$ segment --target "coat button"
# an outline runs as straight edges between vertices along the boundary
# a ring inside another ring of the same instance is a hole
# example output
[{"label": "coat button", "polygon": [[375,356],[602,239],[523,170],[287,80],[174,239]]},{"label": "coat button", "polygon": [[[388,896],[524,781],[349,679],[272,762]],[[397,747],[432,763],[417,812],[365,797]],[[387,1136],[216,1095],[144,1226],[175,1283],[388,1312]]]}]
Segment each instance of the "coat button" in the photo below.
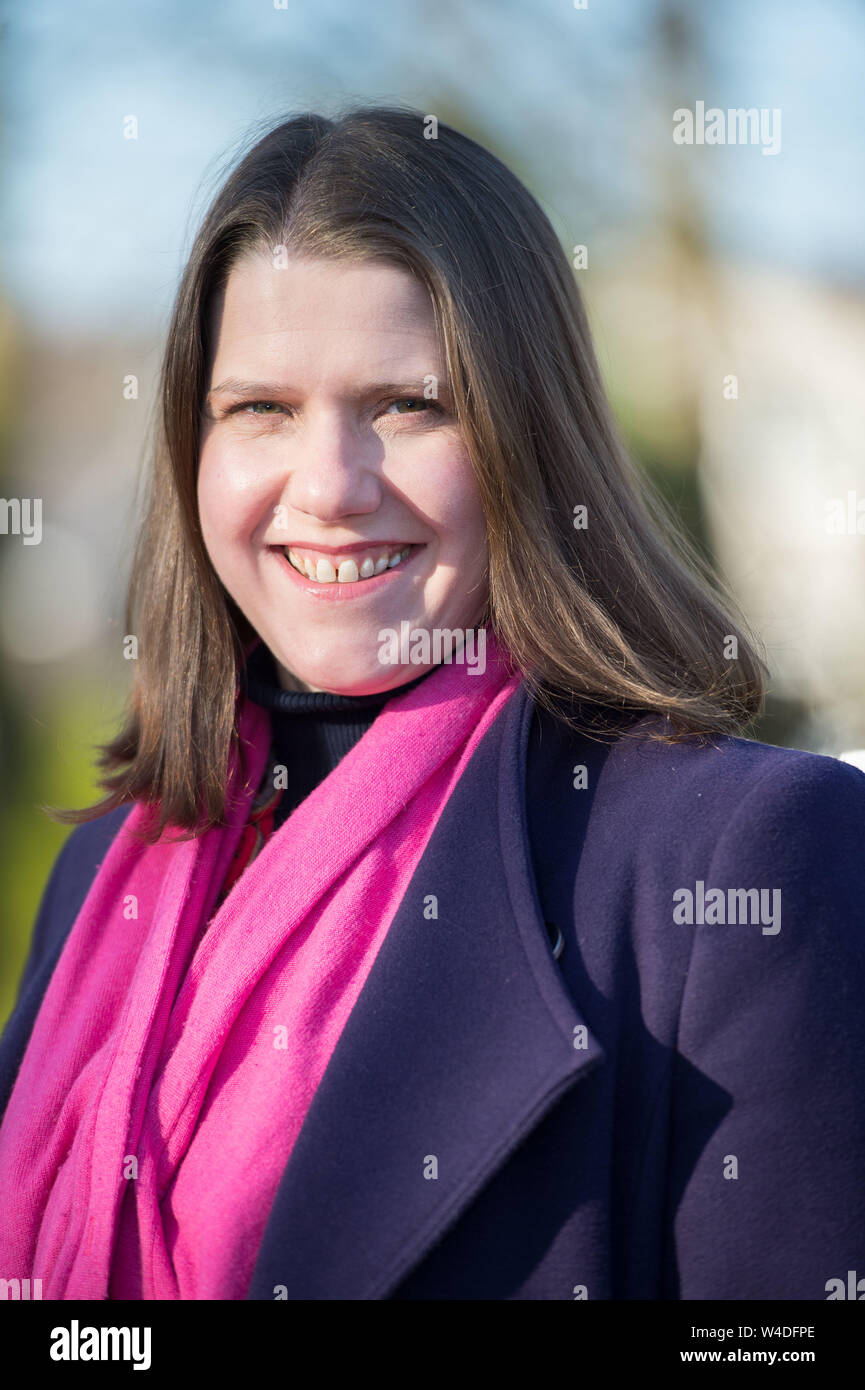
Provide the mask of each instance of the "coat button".
[{"label": "coat button", "polygon": [[564,949],[564,939],[560,930],[556,924],[545,920],[545,925],[551,942],[554,959],[558,959],[561,955]]}]

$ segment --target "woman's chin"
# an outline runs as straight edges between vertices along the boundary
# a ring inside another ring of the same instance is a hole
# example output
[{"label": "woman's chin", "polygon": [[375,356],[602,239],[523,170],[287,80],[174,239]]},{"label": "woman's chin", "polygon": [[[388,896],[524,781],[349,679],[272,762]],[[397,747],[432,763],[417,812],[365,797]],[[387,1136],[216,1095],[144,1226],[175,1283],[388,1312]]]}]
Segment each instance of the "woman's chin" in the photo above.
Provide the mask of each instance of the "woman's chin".
[{"label": "woman's chin", "polygon": [[325,692],[352,697],[383,693],[412,681],[422,674],[426,668],[419,666],[397,666],[367,665],[347,670],[343,664],[338,668],[313,666],[301,668],[295,667],[280,673],[280,683],[286,690]]}]

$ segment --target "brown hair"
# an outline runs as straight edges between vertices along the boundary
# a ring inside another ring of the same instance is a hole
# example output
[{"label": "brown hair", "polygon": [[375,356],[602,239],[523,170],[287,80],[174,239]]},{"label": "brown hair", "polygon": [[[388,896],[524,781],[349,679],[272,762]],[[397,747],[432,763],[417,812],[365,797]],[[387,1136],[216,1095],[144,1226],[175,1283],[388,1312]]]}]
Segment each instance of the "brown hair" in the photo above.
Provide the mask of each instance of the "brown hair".
[{"label": "brown hair", "polygon": [[[282,245],[297,255],[386,260],[418,275],[432,297],[456,410],[481,491],[489,534],[489,602],[485,618],[538,701],[560,714],[562,696],[601,712],[655,712],[664,738],[741,732],[761,709],[766,665],[724,590],[669,519],[657,495],[628,459],[611,418],[573,270],[545,214],[521,182],[490,152],[453,128],[405,108],[373,107],[352,110],[335,120],[304,113],[273,128],[238,161],[204,217],[179,284],[160,374],[161,408],[145,513],[135,550],[126,611],[127,632],[137,634],[139,655],[124,728],[100,751],[101,785],[110,795],[93,808],[50,812],[61,821],[87,821],[133,799],[154,805],[153,839],[169,824],[198,835],[224,817],[229,750],[237,738],[235,684],[253,630],[220,583],[203,545],[196,499],[200,420],[207,386],[209,310],[238,258]],[[586,507],[587,528],[575,529],[576,507]],[[731,635],[739,642],[736,660],[724,655]]]}]

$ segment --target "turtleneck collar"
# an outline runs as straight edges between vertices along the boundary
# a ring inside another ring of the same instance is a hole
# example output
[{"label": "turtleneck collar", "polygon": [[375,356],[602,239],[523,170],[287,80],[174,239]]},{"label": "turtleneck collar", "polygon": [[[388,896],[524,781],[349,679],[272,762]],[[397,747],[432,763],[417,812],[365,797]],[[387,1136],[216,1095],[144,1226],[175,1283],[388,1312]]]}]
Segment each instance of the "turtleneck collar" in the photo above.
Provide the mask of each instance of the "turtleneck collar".
[{"label": "turtleneck collar", "polygon": [[[384,692],[359,696],[343,696],[328,692],[291,692],[279,686],[275,658],[262,640],[247,657],[241,678],[249,698],[269,711],[272,731],[272,763],[280,766],[288,780],[273,812],[274,825],[278,827],[298,804],[306,798],[369,729],[388,700],[416,685],[432,673],[427,671],[412,681]],[[273,782],[268,774],[268,783],[272,792]]]},{"label": "turtleneck collar", "polygon": [[254,702],[280,714],[349,714],[380,709],[390,699],[418,685],[431,671],[424,672],[413,680],[385,691],[359,696],[347,696],[325,691],[317,692],[297,692],[286,690],[279,685],[274,656],[264,642],[260,641],[247,659],[243,674],[246,692]]}]

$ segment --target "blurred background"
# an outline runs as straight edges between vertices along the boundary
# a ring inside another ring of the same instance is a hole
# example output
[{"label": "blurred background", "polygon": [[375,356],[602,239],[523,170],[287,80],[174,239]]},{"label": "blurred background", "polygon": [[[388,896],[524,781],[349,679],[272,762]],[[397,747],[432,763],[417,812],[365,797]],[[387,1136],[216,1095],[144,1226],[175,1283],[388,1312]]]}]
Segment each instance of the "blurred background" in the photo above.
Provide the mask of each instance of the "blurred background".
[{"label": "blurred background", "polygon": [[[404,101],[460,128],[504,158],[540,200],[576,268],[614,408],[631,449],[728,583],[769,650],[773,686],[758,738],[865,761],[865,431],[865,7],[860,0],[715,0],[435,0],[378,0],[370,7],[339,0],[125,0],[30,0],[5,7],[2,23],[2,269],[0,273],[0,492],[4,498],[42,498],[42,539],[29,545],[9,521],[0,537],[0,1023],[11,1009],[38,904],[52,862],[69,831],[38,812],[38,803],[79,807],[96,798],[93,747],[115,731],[131,672],[122,652],[124,594],[162,341],[180,269],[207,203],[249,132],[307,108],[332,114],[351,101]],[[775,143],[675,143],[674,111],[713,108],[775,112]]]}]

